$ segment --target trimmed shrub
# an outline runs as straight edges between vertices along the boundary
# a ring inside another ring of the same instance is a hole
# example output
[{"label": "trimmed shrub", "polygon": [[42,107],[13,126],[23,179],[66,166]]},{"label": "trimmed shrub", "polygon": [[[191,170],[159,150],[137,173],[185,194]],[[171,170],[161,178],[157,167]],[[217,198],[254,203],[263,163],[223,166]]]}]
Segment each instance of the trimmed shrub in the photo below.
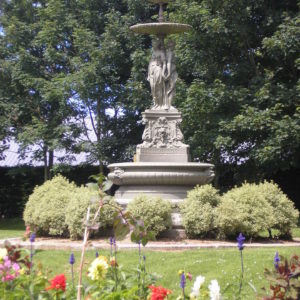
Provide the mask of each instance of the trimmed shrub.
[{"label": "trimmed shrub", "polygon": [[153,231],[155,235],[156,235],[171,226],[171,205],[169,201],[162,199],[158,197],[149,197],[145,195],[138,195],[133,201],[128,204],[127,209],[134,217],[143,220],[147,229]]},{"label": "trimmed shrub", "polygon": [[66,212],[66,208],[71,199],[76,195],[77,187],[61,175],[57,175],[51,180],[47,181],[40,186],[35,187],[33,192],[30,196],[25,208],[23,216],[26,225],[30,225],[37,233],[62,236],[60,235],[67,235],[67,225],[65,221]]},{"label": "trimmed shrub", "polygon": [[[66,222],[71,239],[77,239],[83,236],[84,227],[84,223],[86,216],[88,206],[91,205],[90,208],[91,216],[93,216],[99,206],[99,201],[92,201],[99,199],[99,195],[96,191],[92,191],[85,187],[81,187],[77,189],[76,195],[73,198],[69,203],[66,209]],[[108,205],[104,205],[98,218],[97,222],[100,226],[100,228],[105,228],[109,227],[113,225],[113,220],[114,214],[116,210],[112,207]],[[117,205],[115,201],[110,197],[109,204]]]},{"label": "trimmed shrub", "polygon": [[297,226],[299,215],[299,211],[295,208],[294,203],[290,200],[288,198],[282,191],[277,184],[273,182],[269,182],[265,181],[257,186],[259,191],[270,204],[273,209],[273,214],[275,218],[275,222],[272,228],[279,230],[281,236],[291,236],[291,228]]},{"label": "trimmed shrub", "polygon": [[182,223],[185,229],[186,233],[189,237],[205,237],[215,235],[216,231],[215,218],[215,207],[219,204],[220,200],[220,196],[218,192],[215,188],[210,185],[205,185],[203,186],[197,186],[192,190],[188,192],[187,197],[183,202],[180,207],[182,218]]},{"label": "trimmed shrub", "polygon": [[245,235],[249,237],[257,237],[260,232],[272,228],[276,222],[272,206],[270,204],[255,184],[244,183],[241,187],[234,188],[226,193],[221,198],[221,202],[216,211],[217,215],[217,223],[221,233],[228,237],[236,237],[238,233],[242,232]]}]

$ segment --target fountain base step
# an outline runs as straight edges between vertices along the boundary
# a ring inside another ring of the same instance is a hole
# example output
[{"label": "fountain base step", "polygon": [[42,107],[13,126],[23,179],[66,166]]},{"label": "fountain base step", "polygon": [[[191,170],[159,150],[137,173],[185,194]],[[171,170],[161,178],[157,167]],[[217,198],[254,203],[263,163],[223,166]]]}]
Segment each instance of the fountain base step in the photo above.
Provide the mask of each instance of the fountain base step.
[{"label": "fountain base step", "polygon": [[164,231],[159,234],[158,238],[166,238],[170,239],[179,240],[186,239],[187,237],[185,230],[183,229],[172,228]]},{"label": "fountain base step", "polygon": [[177,204],[187,197],[187,192],[193,188],[193,186],[189,186],[155,185],[147,185],[143,186],[137,185],[138,186],[130,185],[125,185],[120,187],[117,191],[115,195],[115,200],[121,205],[125,207],[136,197],[142,194],[147,196],[154,197],[160,197],[163,199],[169,200],[172,204]]}]

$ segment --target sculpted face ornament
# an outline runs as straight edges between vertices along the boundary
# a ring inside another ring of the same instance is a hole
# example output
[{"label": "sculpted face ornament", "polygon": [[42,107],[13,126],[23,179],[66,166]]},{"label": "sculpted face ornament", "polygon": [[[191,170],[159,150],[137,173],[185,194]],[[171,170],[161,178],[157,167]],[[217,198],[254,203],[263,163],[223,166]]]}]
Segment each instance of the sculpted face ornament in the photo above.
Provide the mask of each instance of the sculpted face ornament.
[{"label": "sculpted face ornament", "polygon": [[124,169],[117,167],[115,167],[113,171],[109,173],[108,177],[110,181],[111,180],[116,184],[121,185],[123,181],[123,178],[125,171]]}]

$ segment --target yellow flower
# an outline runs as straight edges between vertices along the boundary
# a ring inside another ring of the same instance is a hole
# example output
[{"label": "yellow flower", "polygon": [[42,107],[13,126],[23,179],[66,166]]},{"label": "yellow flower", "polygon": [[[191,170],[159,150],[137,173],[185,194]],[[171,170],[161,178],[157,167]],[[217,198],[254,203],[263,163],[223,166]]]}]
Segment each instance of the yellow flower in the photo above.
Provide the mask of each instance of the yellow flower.
[{"label": "yellow flower", "polygon": [[185,272],[183,270],[179,270],[178,273],[179,277],[180,276]]},{"label": "yellow flower", "polygon": [[99,256],[92,262],[90,267],[88,270],[88,277],[89,277],[93,280],[100,280],[104,278],[107,272],[109,266],[108,263],[107,258],[103,256]]},{"label": "yellow flower", "polygon": [[22,267],[19,271],[20,276],[21,275],[24,275],[25,273],[25,269],[23,268]]},{"label": "yellow flower", "polygon": [[2,261],[5,256],[7,256],[8,252],[7,254],[7,249],[5,248],[0,248],[0,263]]},{"label": "yellow flower", "polygon": [[190,300],[197,300],[197,298],[192,292],[190,295]]}]

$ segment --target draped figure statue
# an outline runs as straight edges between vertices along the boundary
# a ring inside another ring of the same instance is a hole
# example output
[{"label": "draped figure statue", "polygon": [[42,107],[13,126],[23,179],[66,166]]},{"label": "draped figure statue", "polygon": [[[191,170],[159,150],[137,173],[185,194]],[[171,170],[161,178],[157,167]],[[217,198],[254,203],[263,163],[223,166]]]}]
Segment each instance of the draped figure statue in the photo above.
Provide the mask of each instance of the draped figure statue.
[{"label": "draped figure statue", "polygon": [[152,109],[164,110],[168,110],[172,108],[172,102],[175,95],[175,84],[177,80],[178,75],[176,71],[174,53],[175,41],[169,41],[167,45],[167,49],[165,49],[163,39],[159,40],[153,40],[153,50],[152,57],[149,64],[148,69],[148,75],[147,80],[149,81],[151,88],[151,92],[153,99],[154,105],[153,103]]},{"label": "draped figure statue", "polygon": [[153,40],[153,50],[152,57],[149,64],[148,69],[148,75],[147,80],[149,81],[151,88],[151,92],[153,99],[154,104],[152,108],[155,109],[162,109],[164,104],[165,86],[166,59],[165,52],[162,40]]},{"label": "draped figure statue", "polygon": [[175,46],[175,42],[171,40],[167,43],[166,55],[167,75],[165,79],[165,87],[164,108],[168,110],[172,108],[172,105],[173,99],[175,95],[175,86],[178,76],[176,69],[175,60],[174,50]]}]

